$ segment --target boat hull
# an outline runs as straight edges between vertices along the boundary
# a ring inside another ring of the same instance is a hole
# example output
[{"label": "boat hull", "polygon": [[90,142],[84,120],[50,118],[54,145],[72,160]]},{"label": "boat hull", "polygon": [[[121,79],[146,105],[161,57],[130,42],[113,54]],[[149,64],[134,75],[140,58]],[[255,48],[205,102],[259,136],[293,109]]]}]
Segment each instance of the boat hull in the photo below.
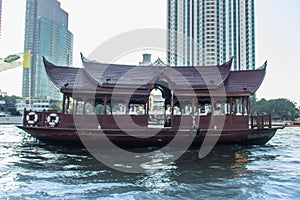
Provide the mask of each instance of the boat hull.
[{"label": "boat hull", "polygon": [[187,129],[175,131],[171,129],[164,128],[158,131],[157,134],[147,137],[147,135],[153,133],[153,129],[149,129],[149,132],[145,131],[143,133],[144,137],[134,137],[126,133],[134,130],[126,130],[108,129],[104,130],[92,129],[79,129],[79,130],[71,128],[51,128],[28,126],[18,126],[18,127],[41,141],[55,143],[66,145],[83,145],[82,138],[86,144],[86,142],[103,141],[108,139],[115,144],[121,147],[155,147],[164,146],[170,143],[176,135],[176,139],[183,142],[192,140],[191,146],[201,146],[204,140],[217,141],[218,144],[231,144],[254,145],[261,145],[266,143],[275,135],[276,131],[283,127],[278,127],[262,129],[228,130],[200,130],[197,134],[197,131]]}]

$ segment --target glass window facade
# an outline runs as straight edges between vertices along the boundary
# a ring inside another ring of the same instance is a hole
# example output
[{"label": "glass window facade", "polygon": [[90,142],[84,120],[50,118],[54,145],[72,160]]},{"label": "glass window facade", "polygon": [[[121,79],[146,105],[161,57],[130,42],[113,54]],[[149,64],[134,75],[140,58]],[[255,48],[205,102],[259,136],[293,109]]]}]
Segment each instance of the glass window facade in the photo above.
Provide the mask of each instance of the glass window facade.
[{"label": "glass window facade", "polygon": [[57,65],[64,65],[68,66],[72,65],[73,55],[73,35],[68,29],[68,13],[61,9],[59,1],[53,0],[27,0],[26,5],[25,39],[24,42],[24,50],[30,50],[31,54],[31,64],[30,68],[23,68],[23,87],[22,93],[24,97],[45,98],[49,98],[53,100],[61,100],[61,96],[50,83],[47,77],[42,60],[43,55],[50,61]]},{"label": "glass window facade", "polygon": [[234,56],[233,69],[238,70],[254,69],[255,65],[255,43],[254,0],[186,0],[182,1],[174,0],[168,0],[168,56],[168,64],[172,66],[205,65],[215,65],[224,63]]}]

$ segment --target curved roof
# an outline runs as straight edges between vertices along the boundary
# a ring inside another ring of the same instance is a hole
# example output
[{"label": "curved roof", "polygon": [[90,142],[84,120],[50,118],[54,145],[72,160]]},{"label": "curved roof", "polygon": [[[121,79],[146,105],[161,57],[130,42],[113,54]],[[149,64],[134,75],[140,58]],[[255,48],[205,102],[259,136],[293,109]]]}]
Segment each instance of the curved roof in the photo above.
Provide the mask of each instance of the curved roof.
[{"label": "curved roof", "polygon": [[263,67],[265,68],[260,68],[256,70],[235,71],[232,71],[229,76],[224,85],[225,89],[228,94],[241,93],[255,93],[261,84],[264,78],[265,74],[265,69],[267,68]]},{"label": "curved roof", "polygon": [[213,90],[217,92],[223,93],[221,87],[225,86],[226,95],[252,95],[258,89],[264,78],[266,69],[266,63],[260,68],[256,70],[234,71],[230,71],[232,59],[226,63],[216,66],[179,67],[159,66],[138,66],[128,65],[106,64],[89,61],[83,58],[83,64],[84,68],[77,68],[56,66],[49,62],[44,58],[45,69],[50,80],[56,88],[63,92],[71,92],[72,90],[95,91],[95,89],[105,91],[108,93],[115,88],[120,88],[124,89],[129,88],[143,88],[148,91],[158,81],[162,80],[168,83],[171,90],[186,90],[187,94],[190,87],[198,93],[206,94],[208,90]]},{"label": "curved roof", "polygon": [[137,66],[127,65],[107,64],[85,61],[83,63],[85,71],[90,78],[97,83],[102,86],[108,83],[115,86],[122,85],[145,85],[156,81],[162,79],[166,79],[170,82],[169,85],[173,85],[173,87],[178,88],[189,86],[196,88],[200,88],[204,89],[209,86],[215,88],[222,84],[229,75],[232,62],[231,60],[224,64],[219,66],[185,67],[173,67],[163,66],[159,67],[155,66]]},{"label": "curved roof", "polygon": [[69,88],[70,89],[80,89],[84,90],[94,88],[96,87],[95,83],[91,81],[82,68],[77,68],[60,66],[56,66],[49,62],[44,58],[43,59],[44,63],[46,72],[48,76],[48,77],[56,89],[60,90]]}]

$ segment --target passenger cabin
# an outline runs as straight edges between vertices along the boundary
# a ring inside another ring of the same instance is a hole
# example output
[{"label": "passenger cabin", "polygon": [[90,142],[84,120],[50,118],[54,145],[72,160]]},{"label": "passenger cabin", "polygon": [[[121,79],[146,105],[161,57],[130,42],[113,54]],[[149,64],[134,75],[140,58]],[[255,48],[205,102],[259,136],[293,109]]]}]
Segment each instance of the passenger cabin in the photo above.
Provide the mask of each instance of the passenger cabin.
[{"label": "passenger cabin", "polygon": [[[250,98],[260,86],[264,78],[266,70],[266,63],[261,67],[255,70],[231,71],[232,59],[225,64],[214,66],[193,66],[171,67],[163,65],[141,66],[110,64],[106,64],[88,60],[82,56],[83,68],[56,66],[44,58],[44,63],[47,75],[53,84],[63,95],[62,112],[53,111],[35,113],[24,119],[24,125],[31,126],[66,128],[75,128],[74,115],[78,120],[81,128],[94,129],[98,128],[105,129],[132,128],[139,127],[150,128],[183,129],[195,126],[201,129],[259,129],[271,126],[271,116],[250,116]],[[95,125],[93,120],[95,116],[99,123]],[[25,111],[25,117],[31,112]]]}]

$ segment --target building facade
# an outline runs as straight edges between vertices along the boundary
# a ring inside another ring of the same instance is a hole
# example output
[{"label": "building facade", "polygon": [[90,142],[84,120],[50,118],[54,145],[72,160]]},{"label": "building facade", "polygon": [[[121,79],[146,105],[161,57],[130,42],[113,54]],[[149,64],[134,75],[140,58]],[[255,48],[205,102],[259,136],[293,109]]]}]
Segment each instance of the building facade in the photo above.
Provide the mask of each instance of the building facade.
[{"label": "building facade", "polygon": [[24,42],[24,51],[30,50],[30,67],[23,67],[23,82],[22,93],[24,97],[45,98],[49,98],[55,100],[60,100],[60,94],[54,88],[47,78],[42,59],[43,56],[55,63],[59,65],[72,65],[73,53],[73,35],[68,29],[68,13],[60,8],[60,3],[56,0],[27,0],[26,5],[25,39]]},{"label": "building facade", "polygon": [[206,65],[214,65],[224,63],[233,57],[233,70],[239,70],[254,69],[255,65],[255,32],[254,9],[254,0],[168,0],[168,50],[167,54],[168,64],[172,66],[178,66],[195,65],[199,66]]}]

